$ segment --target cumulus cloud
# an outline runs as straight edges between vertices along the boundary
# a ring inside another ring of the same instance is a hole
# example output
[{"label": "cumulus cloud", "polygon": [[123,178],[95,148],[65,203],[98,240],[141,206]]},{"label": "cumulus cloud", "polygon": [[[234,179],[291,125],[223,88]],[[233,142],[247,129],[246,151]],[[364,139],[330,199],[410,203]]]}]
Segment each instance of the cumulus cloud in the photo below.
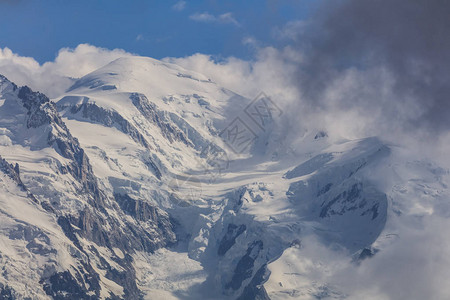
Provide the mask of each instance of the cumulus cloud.
[{"label": "cumulus cloud", "polygon": [[[368,290],[374,291],[374,299],[380,299],[379,295],[383,295],[385,299],[450,299],[450,289],[446,283],[446,279],[450,274],[450,260],[448,256],[450,249],[450,244],[443,228],[448,228],[450,221],[435,216],[426,217],[423,223],[424,228],[403,228],[400,232],[400,240],[365,262],[358,268],[342,270],[335,278],[339,278],[336,283],[355,291],[351,299],[362,299]],[[344,280],[342,275],[347,276]]]},{"label": "cumulus cloud", "polygon": [[256,54],[255,60],[248,61],[233,57],[229,57],[220,61],[216,61],[213,56],[202,54],[196,54],[182,58],[166,58],[163,60],[177,64],[185,68],[204,74],[220,85],[232,90],[249,98],[257,96],[262,90],[273,95],[291,99],[295,98],[296,88],[290,84],[290,78],[295,70],[295,64],[300,58],[297,52],[288,47],[280,51],[271,47],[259,49]]},{"label": "cumulus cloud", "polygon": [[86,44],[81,44],[74,49],[64,48],[59,51],[54,61],[45,63],[41,65],[33,58],[20,56],[14,53],[8,48],[0,49],[0,73],[18,85],[27,85],[34,89],[42,92],[51,97],[56,97],[65,91],[73,83],[74,79],[81,77],[99,68],[120,57],[133,55],[123,50],[118,49],[110,50],[97,47]]},{"label": "cumulus cloud", "polygon": [[[297,50],[305,52],[308,58],[299,68],[296,79],[304,100],[315,107],[339,110],[357,109],[383,129],[383,124],[401,127],[405,130],[421,130],[426,133],[434,134],[449,130],[450,100],[450,70],[445,62],[450,61],[450,2],[442,0],[422,0],[414,1],[396,0],[387,2],[364,0],[349,0],[327,3],[306,31],[298,32]],[[377,122],[370,117],[373,113]]]},{"label": "cumulus cloud", "polygon": [[[402,0],[386,2],[364,0],[345,0],[333,2],[324,2],[323,6],[311,20],[289,22],[283,26],[275,28],[271,33],[274,38],[291,42],[285,49],[262,48],[250,38],[242,40],[245,44],[254,46],[257,55],[251,62],[230,58],[215,63],[211,57],[198,54],[190,57],[173,60],[179,64],[207,75],[224,85],[251,98],[258,90],[263,90],[272,95],[285,105],[284,110],[291,113],[296,127],[321,127],[329,130],[329,135],[357,138],[373,135],[381,136],[391,141],[409,139],[416,142],[424,139],[445,146],[448,142],[450,106],[450,70],[446,62],[450,61],[450,3],[443,0],[421,0],[413,2]],[[207,22],[217,22],[217,17],[208,13],[190,16],[198,21]],[[291,119],[285,114],[286,121]]]},{"label": "cumulus cloud", "polygon": [[196,13],[192,15],[189,16],[190,19],[197,22],[212,23],[228,24],[232,24],[236,26],[240,26],[240,23],[234,18],[232,13],[230,12],[225,13],[217,16],[211,14],[207,12],[202,12],[204,13]]},{"label": "cumulus cloud", "polygon": [[[318,241],[313,235],[302,238],[302,247],[296,254],[295,259],[290,260],[290,271],[295,274],[304,275],[305,279],[300,279],[301,290],[305,292],[313,290],[319,286],[327,287],[321,290],[323,299],[374,300],[386,300],[409,299],[415,300],[428,299],[450,299],[450,288],[446,283],[450,273],[450,260],[448,256],[450,245],[445,230],[450,224],[450,220],[433,215],[424,217],[420,227],[414,228],[400,224],[396,232],[397,239],[374,256],[356,263],[344,250],[331,249]],[[324,298],[328,294],[336,297]],[[407,223],[406,219],[399,222]]]},{"label": "cumulus cloud", "polygon": [[[284,105],[285,116],[284,121],[292,128],[323,128],[328,130],[330,136],[343,136],[349,138],[359,138],[376,135],[391,141],[406,140],[417,144],[434,143],[440,145],[439,149],[448,149],[450,126],[450,84],[450,70],[447,63],[450,59],[450,3],[442,0],[416,1],[395,0],[388,2],[364,0],[345,0],[326,3],[310,21],[292,21],[281,27],[274,28],[271,35],[275,38],[290,42],[290,46],[281,49],[261,48],[251,39],[243,39],[244,43],[255,46],[257,56],[251,61],[243,61],[232,57],[215,63],[212,58],[201,54],[172,61],[205,74],[222,84],[249,97],[256,95],[258,90],[264,90]],[[209,13],[197,14],[198,21],[214,22],[217,18]]]}]

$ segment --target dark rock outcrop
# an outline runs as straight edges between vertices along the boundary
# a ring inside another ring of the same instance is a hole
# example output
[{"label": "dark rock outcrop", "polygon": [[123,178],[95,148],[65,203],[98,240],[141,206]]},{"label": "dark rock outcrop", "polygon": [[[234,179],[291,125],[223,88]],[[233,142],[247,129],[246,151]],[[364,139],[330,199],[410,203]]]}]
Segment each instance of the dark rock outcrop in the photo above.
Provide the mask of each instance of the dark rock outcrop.
[{"label": "dark rock outcrop", "polygon": [[241,286],[244,281],[249,278],[252,277],[254,266],[255,261],[258,256],[263,248],[263,242],[259,240],[251,243],[248,248],[246,253],[238,262],[231,280],[226,286],[227,290],[228,289],[238,290]]},{"label": "dark rock outcrop", "polygon": [[16,299],[15,293],[13,289],[7,285],[0,283],[0,299],[5,300],[12,300]]},{"label": "dark rock outcrop", "polygon": [[267,269],[267,265],[263,265],[255,274],[250,283],[244,288],[243,293],[236,300],[270,300],[270,299],[263,285],[269,277],[270,273]]},{"label": "dark rock outcrop", "polygon": [[70,114],[76,114],[81,112],[82,117],[103,125],[109,127],[114,127],[118,129],[124,133],[128,135],[135,141],[143,146],[148,149],[153,149],[145,137],[129,122],[125,119],[118,113],[114,111],[105,109],[93,103],[85,102],[84,103],[75,105],[70,108]]},{"label": "dark rock outcrop", "polygon": [[175,141],[180,141],[185,144],[189,146],[194,147],[192,143],[180,129],[171,123],[166,121],[161,112],[158,111],[154,103],[150,102],[146,96],[142,94],[137,93],[133,93],[130,97],[134,106],[141,112],[144,117],[151,122],[159,127],[163,136],[172,143]]},{"label": "dark rock outcrop", "polygon": [[55,104],[49,100],[46,96],[38,92],[34,92],[26,86],[19,89],[18,96],[21,100],[24,108],[26,108],[28,117],[26,121],[28,128],[37,128],[45,125],[52,126],[48,138],[48,144],[53,147],[65,158],[70,160],[69,164],[62,168],[62,172],[69,172],[74,178],[80,182],[83,188],[83,192],[89,195],[92,199],[91,204],[99,208],[104,206],[104,196],[99,189],[97,181],[94,175],[88,158],[84,151],[81,147],[77,139],[73,137],[59,115],[56,108]]},{"label": "dark rock outcrop", "polygon": [[99,288],[95,295],[89,294],[89,291],[90,290],[93,290],[93,287],[98,285],[98,281],[97,284],[91,281],[87,283],[90,285],[89,290],[84,285],[80,284],[72,275],[69,271],[65,271],[56,273],[43,283],[43,288],[47,295],[51,296],[54,300],[67,300],[71,299],[90,300],[94,300],[99,298]]},{"label": "dark rock outcrop", "polygon": [[226,234],[224,235],[219,244],[218,253],[219,257],[225,255],[228,250],[235,244],[236,240],[237,237],[243,233],[246,229],[246,225],[244,224],[238,226],[234,224],[229,224],[227,230]]}]

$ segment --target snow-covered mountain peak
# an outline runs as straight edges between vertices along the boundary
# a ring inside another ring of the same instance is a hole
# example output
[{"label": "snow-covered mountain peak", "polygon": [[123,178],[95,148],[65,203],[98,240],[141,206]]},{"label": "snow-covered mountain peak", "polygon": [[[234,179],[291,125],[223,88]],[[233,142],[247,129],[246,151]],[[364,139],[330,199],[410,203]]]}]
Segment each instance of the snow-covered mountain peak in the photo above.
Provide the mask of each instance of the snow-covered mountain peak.
[{"label": "snow-covered mountain peak", "polygon": [[0,76],[0,93],[1,93],[3,97],[7,94],[13,92],[17,89],[17,86],[13,83],[8,80],[5,76],[1,75]]},{"label": "snow-covered mountain peak", "polygon": [[80,89],[111,90],[116,89],[121,91],[130,92],[145,89],[153,92],[152,96],[165,96],[173,92],[174,86],[179,92],[195,90],[211,90],[211,87],[201,83],[208,83],[211,85],[215,85],[210,79],[200,74],[183,68],[174,64],[160,61],[146,57],[132,56],[134,57],[123,57],[115,60],[103,67],[86,75],[75,82],[74,84],[68,91],[75,91]]},{"label": "snow-covered mountain peak", "polygon": [[[79,79],[66,94],[55,100],[62,115],[67,119],[66,123],[74,131],[90,122],[121,131],[119,135],[126,140],[131,138],[137,143],[136,154],[147,156],[153,156],[152,160],[158,178],[166,172],[173,173],[196,171],[203,171],[209,163],[206,159],[213,148],[222,151],[226,146],[219,134],[237,114],[241,110],[248,104],[249,100],[219,86],[200,74],[186,70],[176,65],[144,57],[127,57],[118,59],[103,67]],[[114,149],[119,146],[115,141],[104,141],[109,144],[115,143],[108,148]],[[97,130],[100,135],[104,128],[96,126]],[[151,153],[141,154],[149,150],[156,150]],[[104,148],[105,144],[94,146]]]},{"label": "snow-covered mountain peak", "polygon": [[[228,111],[235,111],[239,109],[243,109],[249,100],[234,93],[214,83],[204,76],[195,72],[187,70],[174,64],[168,63],[145,57],[122,57],[99,69],[77,80],[62,98],[66,96],[87,96],[90,100],[84,100],[94,102],[105,108],[125,112],[130,93],[139,93],[145,95],[154,105],[160,109],[177,115],[184,119],[190,119],[190,122],[198,122],[198,119],[205,117],[211,121],[224,119],[229,115]],[[61,103],[69,101],[66,97]]]}]

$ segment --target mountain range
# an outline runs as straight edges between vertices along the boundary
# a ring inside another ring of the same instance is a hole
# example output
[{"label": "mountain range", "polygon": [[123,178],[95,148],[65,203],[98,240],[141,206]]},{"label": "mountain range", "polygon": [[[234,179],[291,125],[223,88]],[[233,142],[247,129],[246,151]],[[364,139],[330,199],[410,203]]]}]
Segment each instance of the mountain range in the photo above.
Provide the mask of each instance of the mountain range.
[{"label": "mountain range", "polygon": [[415,156],[406,148],[375,137],[354,140],[329,136],[325,128],[310,128],[300,131],[296,143],[287,140],[279,125],[286,109],[265,93],[249,99],[219,85],[208,77],[173,64],[144,57],[120,58],[80,78],[75,78],[71,87],[62,95],[53,99],[26,86],[20,87],[0,75],[0,298],[7,299],[349,299],[353,296],[340,286],[322,279],[316,272],[327,273],[327,267],[311,253],[311,245],[320,245],[332,253],[337,253],[357,268],[401,241],[399,219],[411,220],[412,227],[437,204],[449,199],[449,171],[435,162]]}]

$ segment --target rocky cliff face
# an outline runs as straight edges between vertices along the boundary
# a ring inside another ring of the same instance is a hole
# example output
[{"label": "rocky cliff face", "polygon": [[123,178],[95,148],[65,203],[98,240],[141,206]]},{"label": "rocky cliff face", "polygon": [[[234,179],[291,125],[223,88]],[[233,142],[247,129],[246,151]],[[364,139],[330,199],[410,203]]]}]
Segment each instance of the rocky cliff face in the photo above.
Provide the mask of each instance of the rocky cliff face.
[{"label": "rocky cliff face", "polygon": [[[143,146],[147,148],[152,149],[149,143],[143,135],[131,124],[118,113],[114,111],[109,111],[103,108],[98,106],[93,103],[86,102],[70,106],[70,114],[74,115],[80,113],[81,113],[82,117],[109,127],[116,127],[124,133],[128,135],[134,140]],[[60,110],[66,109],[67,108],[61,105]]]},{"label": "rocky cliff face", "polygon": [[[26,111],[27,118],[26,123],[27,128],[34,128],[40,130],[47,130],[49,133],[47,141],[48,145],[52,147],[63,157],[71,161],[66,165],[61,167],[61,173],[69,172],[75,179],[79,181],[82,187],[81,193],[84,192],[92,198],[91,205],[99,207],[104,206],[104,195],[102,195],[98,187],[97,181],[92,171],[92,167],[83,149],[81,148],[77,139],[73,137],[58,113],[55,104],[49,100],[46,96],[38,92],[34,92],[29,88],[25,86],[20,88],[17,95]],[[45,129],[43,127],[50,128]]]}]

